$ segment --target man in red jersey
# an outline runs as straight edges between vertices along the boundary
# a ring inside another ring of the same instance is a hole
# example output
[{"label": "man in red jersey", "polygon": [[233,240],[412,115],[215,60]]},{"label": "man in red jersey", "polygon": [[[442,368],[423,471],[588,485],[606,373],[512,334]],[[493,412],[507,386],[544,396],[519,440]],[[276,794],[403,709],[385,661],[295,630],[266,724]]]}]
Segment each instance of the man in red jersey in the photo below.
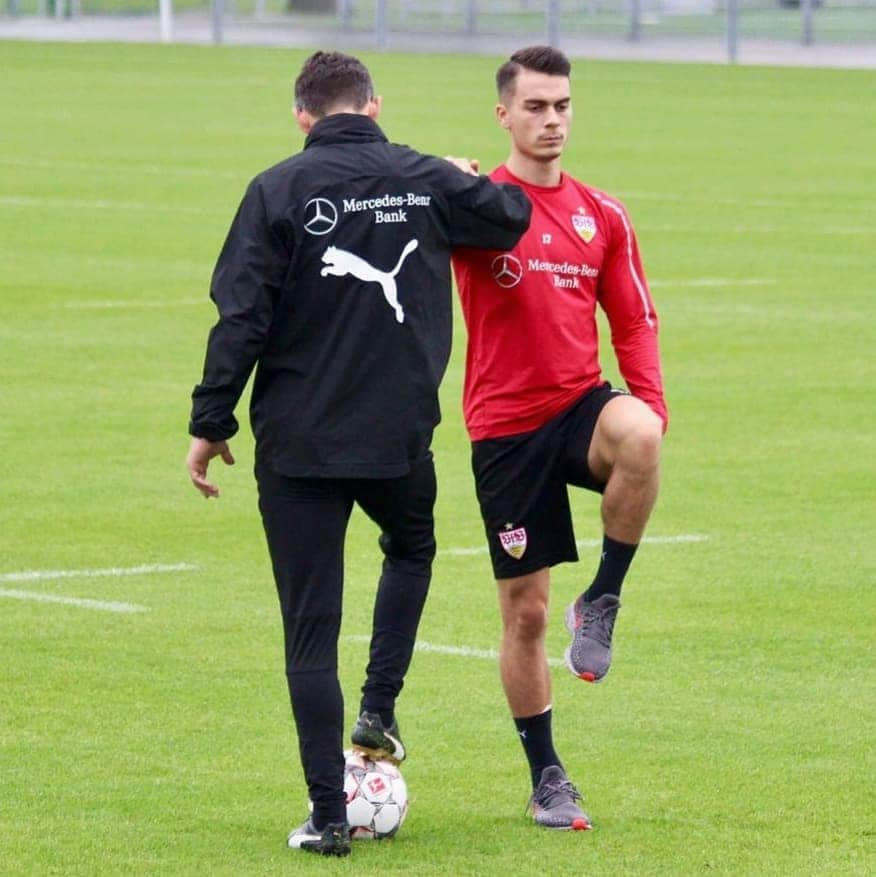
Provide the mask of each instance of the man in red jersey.
[{"label": "man in red jersey", "polygon": [[[604,539],[600,563],[592,584],[565,610],[565,623],[573,638],[565,657],[572,674],[597,683],[610,668],[612,635],[622,583],[642,535],[658,492],[660,446],[668,421],[658,352],[657,317],[647,287],[633,230],[623,205],[561,171],[561,158],[571,124],[570,63],[562,53],[550,47],[530,47],[516,52],[497,72],[497,120],[510,133],[511,149],[507,163],[489,174],[493,180],[521,185],[534,207],[529,229],[511,252],[456,250],[453,263],[469,335],[463,409],[473,448],[473,471],[496,579],[503,626],[500,666],[503,687],[530,766],[533,787],[532,812],[537,824],[558,829],[587,829],[591,824],[554,748],[551,727],[551,683],[545,648],[551,565],[578,559],[568,499],[568,484],[601,492]],[[603,380],[598,356],[597,303],[607,315],[618,366],[630,392],[612,387]]]}]

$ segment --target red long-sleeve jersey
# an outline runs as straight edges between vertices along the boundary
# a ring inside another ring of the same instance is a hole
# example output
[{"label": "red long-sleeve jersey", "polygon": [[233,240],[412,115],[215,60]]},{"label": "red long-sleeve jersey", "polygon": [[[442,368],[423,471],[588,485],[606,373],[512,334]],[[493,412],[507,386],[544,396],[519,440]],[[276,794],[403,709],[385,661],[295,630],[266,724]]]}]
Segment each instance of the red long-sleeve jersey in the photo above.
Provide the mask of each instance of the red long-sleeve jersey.
[{"label": "red long-sleeve jersey", "polygon": [[521,185],[534,207],[530,227],[513,250],[504,253],[463,249],[454,251],[454,268],[468,333],[463,409],[471,440],[500,437],[535,430],[602,381],[596,315],[597,303],[607,315],[619,368],[630,392],[647,403],[668,425],[658,350],[658,318],[647,286],[632,225],[621,203],[563,173],[558,187],[538,187],[516,178],[503,164],[489,175],[495,181]]}]

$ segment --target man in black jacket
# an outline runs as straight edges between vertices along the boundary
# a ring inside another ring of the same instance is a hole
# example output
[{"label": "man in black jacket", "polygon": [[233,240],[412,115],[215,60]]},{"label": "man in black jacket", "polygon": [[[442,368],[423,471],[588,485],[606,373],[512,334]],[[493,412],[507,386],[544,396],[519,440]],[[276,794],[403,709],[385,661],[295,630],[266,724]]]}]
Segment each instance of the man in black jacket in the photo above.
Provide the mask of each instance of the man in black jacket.
[{"label": "man in black jacket", "polygon": [[287,680],[313,813],[289,838],[289,847],[342,856],[350,851],[343,785],[343,701],[337,673],[337,644],[341,617],[344,536],[354,502],[380,527],[384,561],[375,601],[370,655],[353,744],[368,753],[401,761],[405,755],[393,709],[409,665],[435,553],[433,512],[436,490],[430,443],[439,418],[438,387],[447,365],[451,342],[451,248],[462,246],[509,250],[529,224],[530,206],[519,188],[494,184],[447,161],[389,143],[376,123],[380,107],[368,71],[356,58],[319,51],[308,59],[295,83],[295,116],[307,138],[302,152],[256,176],[247,189],[218,260],[210,289],[220,317],[210,333],[202,382],[194,389],[188,466],[193,483],[208,498],[219,491],[207,478],[208,463],[217,456],[233,464],[227,441],[239,428],[233,412],[252,369],[256,369],[251,401],[259,501],[283,617]]}]

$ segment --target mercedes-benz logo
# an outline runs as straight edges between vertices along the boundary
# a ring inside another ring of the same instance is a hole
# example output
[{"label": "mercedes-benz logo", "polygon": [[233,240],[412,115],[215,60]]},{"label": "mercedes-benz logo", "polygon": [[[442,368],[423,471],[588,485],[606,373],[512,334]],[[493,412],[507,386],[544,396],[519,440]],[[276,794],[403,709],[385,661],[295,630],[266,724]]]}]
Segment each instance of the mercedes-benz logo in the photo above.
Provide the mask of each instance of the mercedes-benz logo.
[{"label": "mercedes-benz logo", "polygon": [[309,200],[304,207],[304,227],[307,232],[314,235],[323,235],[332,231],[336,226],[338,219],[337,210],[332,202],[324,198],[318,197]]},{"label": "mercedes-benz logo", "polygon": [[505,288],[510,288],[516,285],[521,281],[523,274],[523,267],[520,261],[512,255],[506,253],[498,256],[492,261],[491,266],[492,275],[497,284]]}]

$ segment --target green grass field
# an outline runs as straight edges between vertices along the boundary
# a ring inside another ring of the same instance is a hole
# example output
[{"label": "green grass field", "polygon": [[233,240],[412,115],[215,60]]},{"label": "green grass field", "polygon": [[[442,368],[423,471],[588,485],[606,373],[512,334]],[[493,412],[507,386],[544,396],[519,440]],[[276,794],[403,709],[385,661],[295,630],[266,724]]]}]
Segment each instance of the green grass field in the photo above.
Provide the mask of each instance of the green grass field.
[{"label": "green grass field", "polygon": [[[245,49],[0,43],[0,399],[0,874],[415,874],[420,875],[873,874],[876,579],[875,307],[876,73],[580,62],[575,69],[576,123],[566,169],[625,200],[636,224],[661,320],[665,375],[673,419],[665,447],[662,496],[624,591],[614,667],[605,685],[587,687],[556,667],[553,698],[558,747],[597,827],[593,833],[558,835],[533,829],[524,817],[527,774],[491,658],[500,631],[490,570],[482,541],[459,406],[464,339],[461,321],[443,395],[445,420],[437,433],[439,558],[420,637],[434,648],[417,653],[398,711],[411,757],[404,770],[414,800],[405,828],[391,843],[358,845],[347,862],[315,861],[285,849],[285,833],[303,817],[306,798],[286,696],[279,615],[256,509],[249,428],[232,442],[239,465],[215,470],[223,496],[208,504],[190,486],[183,466],[189,401],[214,313],[206,297],[209,273],[247,179],[302,144],[287,110],[302,52]],[[488,168],[506,157],[506,141],[491,117],[494,58],[366,55],[385,100],[384,126],[391,138],[432,152],[477,155]],[[359,515],[351,526],[341,660],[350,721],[357,706],[378,558],[375,530]],[[549,646],[554,658],[566,647],[561,608],[590,580],[597,558],[590,541],[579,564],[556,569]],[[580,492],[574,498],[579,540],[599,538],[598,500]],[[43,602],[39,596],[101,601],[97,604]],[[120,601],[143,611],[106,611]]]}]

